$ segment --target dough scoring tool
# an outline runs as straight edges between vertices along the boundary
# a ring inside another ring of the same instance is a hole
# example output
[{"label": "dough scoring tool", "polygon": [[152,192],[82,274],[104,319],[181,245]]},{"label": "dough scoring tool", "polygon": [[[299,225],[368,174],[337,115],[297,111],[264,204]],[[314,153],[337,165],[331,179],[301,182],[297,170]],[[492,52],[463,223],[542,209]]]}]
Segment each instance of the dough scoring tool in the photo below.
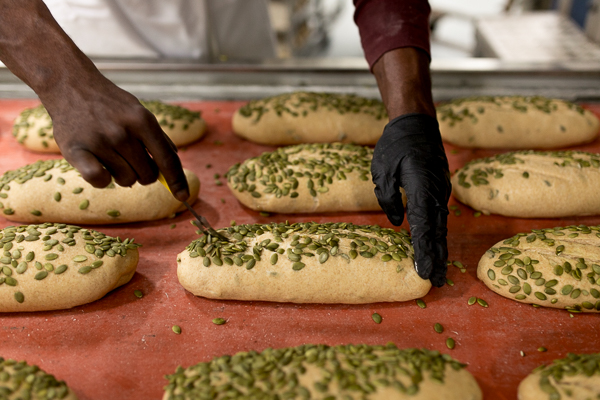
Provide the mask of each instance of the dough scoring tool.
[{"label": "dough scoring tool", "polygon": [[[187,201],[183,201],[183,203],[190,212],[197,220],[191,222],[206,236],[210,235],[218,238],[224,241],[229,242],[229,241],[226,237],[219,233],[211,226],[206,218],[200,215],[191,207]],[[172,193],[163,175],[159,172],[158,179],[164,187]]]}]

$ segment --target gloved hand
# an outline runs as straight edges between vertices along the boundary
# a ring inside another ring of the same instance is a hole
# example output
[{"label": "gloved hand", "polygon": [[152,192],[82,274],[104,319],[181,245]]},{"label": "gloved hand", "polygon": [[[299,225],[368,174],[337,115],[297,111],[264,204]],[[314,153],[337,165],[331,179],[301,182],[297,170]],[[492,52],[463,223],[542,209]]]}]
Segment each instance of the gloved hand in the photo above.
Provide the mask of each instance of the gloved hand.
[{"label": "gloved hand", "polygon": [[394,119],[387,124],[375,148],[371,168],[373,180],[376,186],[375,191],[378,201],[390,221],[398,227],[404,220],[404,208],[399,187],[404,188],[407,198],[407,217],[410,227],[415,254],[415,268],[419,276],[424,279],[429,279],[434,286],[441,287],[446,283],[446,262],[448,254],[446,237],[447,231],[448,202],[451,190],[449,167],[442,143],[438,124],[435,118],[425,114],[405,114]]}]

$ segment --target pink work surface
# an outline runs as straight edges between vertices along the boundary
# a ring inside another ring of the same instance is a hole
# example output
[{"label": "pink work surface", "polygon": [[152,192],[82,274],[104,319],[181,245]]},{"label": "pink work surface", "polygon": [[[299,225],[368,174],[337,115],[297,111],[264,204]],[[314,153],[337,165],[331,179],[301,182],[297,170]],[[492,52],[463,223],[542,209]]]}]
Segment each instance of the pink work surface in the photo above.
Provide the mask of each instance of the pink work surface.
[{"label": "pink work surface", "polygon": [[[462,215],[449,215],[449,259],[461,261],[466,267],[466,274],[451,266],[447,275],[456,285],[433,289],[424,298],[426,309],[419,308],[415,302],[356,305],[337,305],[226,301],[211,300],[194,296],[181,287],[176,277],[176,256],[196,237],[187,212],[172,219],[94,228],[113,236],[132,237],[142,244],[137,272],[129,283],[93,303],[67,310],[17,314],[0,314],[0,356],[28,361],[66,381],[80,399],[161,399],[166,381],[163,376],[174,372],[178,364],[185,367],[223,355],[244,351],[322,343],[332,345],[353,343],[382,344],[392,341],[402,348],[414,347],[440,350],[465,363],[483,390],[485,399],[515,399],[519,382],[537,366],[565,356],[569,352],[600,352],[599,315],[570,314],[564,310],[537,308],[517,303],[491,292],[476,278],[476,268],[481,255],[498,241],[531,229],[579,224],[600,225],[600,217],[553,219],[520,219],[497,216],[474,217],[474,210],[451,198],[450,205],[457,205]],[[199,199],[193,206],[217,228],[229,226],[231,219],[241,223],[265,223],[273,221],[343,221],[392,227],[383,212],[261,216],[239,204],[227,187],[215,185],[214,173],[224,174],[231,165],[275,148],[251,143],[236,137],[231,130],[231,115],[243,102],[188,102],[180,104],[201,112],[209,127],[205,138],[179,151],[184,166],[198,174],[202,184]],[[0,100],[0,173],[43,159],[57,157],[29,152],[17,143],[11,133],[11,123],[21,110],[39,103],[33,100]],[[446,145],[451,171],[471,160],[497,153],[492,151],[468,150]],[[470,296],[483,297],[489,304],[488,308],[466,304]],[[600,153],[599,140],[576,149]],[[455,338],[456,348],[450,351],[445,344],[446,337]],[[374,311],[382,315],[383,323],[375,324],[370,317]],[[227,324],[218,326],[211,322],[216,317],[226,318]],[[443,334],[435,333],[434,323],[440,323],[446,328]],[[14,224],[0,216],[0,229]],[[172,325],[179,325],[183,332],[177,336],[171,329]],[[136,289],[144,293],[140,300],[133,294]],[[549,350],[543,353],[536,351],[541,345]],[[590,106],[599,115],[600,105]]]}]

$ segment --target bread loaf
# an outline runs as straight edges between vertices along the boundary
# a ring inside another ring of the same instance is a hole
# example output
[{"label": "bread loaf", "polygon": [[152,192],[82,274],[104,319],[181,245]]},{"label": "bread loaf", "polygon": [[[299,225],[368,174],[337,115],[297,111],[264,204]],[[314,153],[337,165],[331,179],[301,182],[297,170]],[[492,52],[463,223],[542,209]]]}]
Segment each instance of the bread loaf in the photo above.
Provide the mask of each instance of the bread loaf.
[{"label": "bread loaf", "polygon": [[11,359],[0,358],[0,398],[8,400],[18,399],[41,400],[77,400],[76,396],[67,386],[64,381],[59,381],[52,375],[48,374],[35,365],[29,365],[24,361],[18,361]]},{"label": "bread loaf", "polygon": [[[194,112],[179,106],[166,104],[159,101],[140,101],[142,105],[154,114],[164,132],[168,135],[176,146],[182,146],[195,141],[202,137],[206,129],[206,125],[199,112]],[[13,134],[20,143],[30,150],[47,153],[61,153],[53,135],[53,123],[44,106],[40,104],[39,106],[25,110],[18,116],[13,125]]]},{"label": "bread loaf", "polygon": [[223,242],[216,238],[203,236],[191,243],[177,258],[177,275],[182,286],[195,295],[215,299],[255,300],[302,303],[333,303],[362,304],[366,303],[406,301],[424,296],[431,287],[430,281],[421,279],[414,270],[413,249],[407,231],[396,232],[391,229],[347,223],[322,223],[292,223],[241,225],[219,230],[229,237],[230,242]]},{"label": "bread loaf", "polygon": [[577,354],[569,353],[566,358],[555,360],[549,365],[543,365],[537,368],[520,383],[518,390],[518,400],[549,400],[558,399],[581,400],[596,399],[600,397],[600,354]]},{"label": "bread loaf", "polygon": [[[137,183],[130,188],[124,187],[111,183],[107,188],[101,189],[95,188],[85,181],[75,169],[64,159],[40,161],[6,173],[0,177],[0,208],[7,219],[20,222],[37,223],[47,221],[84,224],[110,224],[161,219],[185,209],[181,202],[177,201],[160,182],[143,186]],[[191,172],[186,170],[190,193],[189,204],[196,200],[199,190],[199,179]]]},{"label": "bread loaf", "polygon": [[529,233],[520,233],[511,238],[497,243],[480,258],[477,273],[478,277],[493,291],[505,297],[526,303],[549,307],[566,309],[572,312],[600,312],[600,226],[590,226],[580,225],[533,230]]},{"label": "bread loaf", "polygon": [[254,351],[238,353],[232,356],[224,356],[186,368],[179,367],[174,374],[166,376],[169,382],[162,400],[188,400],[204,398],[293,399],[343,399],[392,400],[478,400],[482,398],[482,393],[476,381],[461,363],[444,354],[424,349],[398,349],[393,343],[384,346],[356,345],[341,345],[333,347],[325,345],[303,345],[298,347],[277,349],[267,349],[259,353]]},{"label": "bread loaf", "polygon": [[[247,160],[230,168],[227,174],[228,185],[235,197],[244,205],[254,210],[284,213],[306,213],[348,211],[376,211],[381,209],[376,198],[370,170],[373,150],[367,147],[337,143],[332,144],[307,144],[284,147]],[[404,192],[401,188],[405,205],[406,203]]]},{"label": "bread loaf", "polygon": [[477,148],[551,149],[591,142],[595,139],[600,128],[600,122],[594,114],[571,102],[537,96],[530,97],[514,96],[494,97],[487,96],[458,99],[439,106],[436,111],[443,140],[462,147]]},{"label": "bread loaf", "polygon": [[286,145],[304,143],[324,143],[337,142],[375,145],[382,133],[388,119],[383,103],[378,100],[364,98],[349,94],[316,93],[308,92],[295,92],[252,101],[238,110],[233,116],[232,123],[234,133],[250,141],[271,145]]},{"label": "bread loaf", "polygon": [[131,239],[122,240],[107,236],[99,232],[70,225],[45,223],[40,225],[9,227],[0,230],[0,243],[2,254],[0,261],[0,312],[39,311],[65,309],[88,303],[99,299],[112,290],[128,282],[135,272],[138,260],[138,245]]},{"label": "bread loaf", "polygon": [[453,195],[460,201],[478,210],[507,216],[528,218],[561,217],[600,214],[600,154],[571,151],[541,152],[533,151],[520,151],[472,161],[457,171],[452,177]]}]

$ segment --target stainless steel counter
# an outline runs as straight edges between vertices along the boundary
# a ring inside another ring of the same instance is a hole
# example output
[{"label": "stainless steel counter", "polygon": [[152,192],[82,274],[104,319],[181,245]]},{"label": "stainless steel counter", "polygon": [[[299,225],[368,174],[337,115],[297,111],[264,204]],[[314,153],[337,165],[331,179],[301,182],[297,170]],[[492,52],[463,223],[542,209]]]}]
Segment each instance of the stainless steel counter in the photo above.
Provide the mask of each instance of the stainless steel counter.
[{"label": "stainless steel counter", "polygon": [[[379,97],[375,81],[363,59],[359,58],[333,59],[312,59],[278,60],[252,65],[210,64],[170,61],[117,60],[96,60],[96,65],[110,79],[123,88],[142,98],[156,98],[166,100],[234,100],[261,97],[297,90],[340,92],[350,92],[369,97]],[[498,95],[503,94],[542,95],[578,101],[593,102],[600,101],[600,65],[596,63],[567,62],[563,63],[510,63],[488,58],[473,58],[456,60],[433,60],[431,65],[434,97],[437,101],[457,97],[479,95]],[[6,68],[0,64],[0,98],[32,98],[36,95]]]}]

